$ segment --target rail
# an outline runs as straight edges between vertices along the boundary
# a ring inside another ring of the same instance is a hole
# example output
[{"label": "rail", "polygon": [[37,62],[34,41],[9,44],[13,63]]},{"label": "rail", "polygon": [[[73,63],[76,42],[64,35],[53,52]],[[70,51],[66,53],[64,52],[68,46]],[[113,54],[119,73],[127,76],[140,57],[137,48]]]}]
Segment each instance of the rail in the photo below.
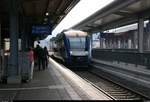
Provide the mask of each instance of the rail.
[{"label": "rail", "polygon": [[98,74],[96,74],[90,71],[81,71],[83,72],[76,71],[75,73],[77,74],[89,83],[102,92],[112,99],[115,100],[134,100],[139,101],[137,100],[142,100],[145,98],[140,95],[122,86],[121,86],[113,81],[111,81],[107,79],[102,77],[100,73]]}]

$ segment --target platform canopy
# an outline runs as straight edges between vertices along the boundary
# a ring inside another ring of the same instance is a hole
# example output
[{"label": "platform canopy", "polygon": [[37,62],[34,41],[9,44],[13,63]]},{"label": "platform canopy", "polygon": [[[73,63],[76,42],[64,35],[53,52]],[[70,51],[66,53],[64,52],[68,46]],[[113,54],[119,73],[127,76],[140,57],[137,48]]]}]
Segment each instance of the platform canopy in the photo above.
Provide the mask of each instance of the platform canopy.
[{"label": "platform canopy", "polygon": [[134,23],[138,21],[138,18],[143,17],[145,19],[149,19],[150,15],[150,0],[114,0],[112,3],[96,12],[96,13],[84,20],[72,27],[72,29],[77,29],[86,31],[91,32],[97,32],[112,29],[126,25]]},{"label": "platform canopy", "polygon": [[[19,20],[20,20],[19,23],[20,25],[24,19],[25,23],[30,23],[32,25],[51,24],[53,30],[60,22],[69,12],[80,0],[18,0],[18,4]],[[0,0],[0,19],[2,27],[2,30],[4,35],[2,35],[6,37],[8,36],[9,28],[9,10],[10,0]]]}]

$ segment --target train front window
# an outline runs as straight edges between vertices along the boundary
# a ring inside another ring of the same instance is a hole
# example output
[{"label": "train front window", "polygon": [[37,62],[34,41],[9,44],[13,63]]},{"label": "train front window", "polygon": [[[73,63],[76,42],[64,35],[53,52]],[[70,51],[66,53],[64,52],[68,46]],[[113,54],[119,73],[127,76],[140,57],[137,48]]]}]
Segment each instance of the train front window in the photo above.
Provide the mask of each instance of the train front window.
[{"label": "train front window", "polygon": [[83,50],[85,49],[85,45],[86,39],[85,37],[69,37],[70,47],[71,50],[82,49],[80,50],[84,49]]}]

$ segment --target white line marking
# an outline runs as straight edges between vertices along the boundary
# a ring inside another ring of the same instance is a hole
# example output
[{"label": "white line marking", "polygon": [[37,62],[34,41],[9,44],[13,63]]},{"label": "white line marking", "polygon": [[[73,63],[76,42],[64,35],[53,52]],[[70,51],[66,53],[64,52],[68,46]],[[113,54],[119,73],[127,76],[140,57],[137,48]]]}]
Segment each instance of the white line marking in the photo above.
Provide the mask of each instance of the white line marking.
[{"label": "white line marking", "polygon": [[[55,68],[55,70],[59,70],[59,71],[62,75],[64,77],[68,79],[66,80],[69,80],[78,87],[79,87],[84,91],[82,92],[86,92],[86,93],[89,97],[90,99],[95,100],[111,100],[110,98],[103,93],[101,92],[96,88],[86,81],[79,76],[74,73],[70,70],[66,68],[63,67],[53,60],[54,59],[49,58],[51,65],[53,65]],[[52,68],[54,69],[53,66]],[[72,91],[67,91],[70,92]]]},{"label": "white line marking", "polygon": [[0,89],[0,91],[11,91],[24,90],[32,90],[45,89],[61,89],[65,88],[65,86],[59,85],[52,85],[50,86],[37,87],[32,87],[18,88],[8,88]]},{"label": "white line marking", "polygon": [[[67,81],[65,81],[64,76],[62,75],[62,72],[61,73],[59,68],[60,66],[59,64],[57,64],[57,62],[54,61],[55,60],[49,59],[50,60],[50,63],[53,63],[51,65],[53,65],[53,66],[51,66],[52,69],[58,78],[59,77],[60,82],[65,86],[65,88],[68,93],[73,100],[82,100],[81,97],[74,90]],[[56,67],[56,68],[53,67]],[[57,67],[58,67],[58,68]],[[56,69],[57,68],[57,69]],[[50,70],[49,70],[50,71]]]}]

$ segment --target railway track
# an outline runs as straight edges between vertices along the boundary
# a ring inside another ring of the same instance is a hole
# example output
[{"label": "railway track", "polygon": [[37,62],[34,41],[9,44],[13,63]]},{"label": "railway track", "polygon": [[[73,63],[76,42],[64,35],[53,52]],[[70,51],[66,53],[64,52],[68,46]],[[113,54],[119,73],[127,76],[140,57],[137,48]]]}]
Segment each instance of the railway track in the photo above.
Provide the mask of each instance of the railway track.
[{"label": "railway track", "polygon": [[[82,70],[79,71],[73,70],[74,74],[75,73],[85,80],[99,90],[105,94],[109,97],[114,100],[129,100],[133,101],[131,100],[135,101],[150,102],[146,100],[149,100],[145,98],[145,97],[138,94],[134,92],[119,85],[100,76],[88,71]],[[62,66],[66,66],[63,63],[59,62],[59,64],[61,64]],[[70,67],[69,69],[71,69]]]},{"label": "railway track", "polygon": [[101,91],[106,94],[114,100],[135,100],[139,101],[137,100],[144,101],[145,99],[143,97],[133,92],[131,92],[131,91],[120,86],[107,80],[100,77],[90,72],[86,71],[75,71],[76,75],[77,74],[88,82]]}]

